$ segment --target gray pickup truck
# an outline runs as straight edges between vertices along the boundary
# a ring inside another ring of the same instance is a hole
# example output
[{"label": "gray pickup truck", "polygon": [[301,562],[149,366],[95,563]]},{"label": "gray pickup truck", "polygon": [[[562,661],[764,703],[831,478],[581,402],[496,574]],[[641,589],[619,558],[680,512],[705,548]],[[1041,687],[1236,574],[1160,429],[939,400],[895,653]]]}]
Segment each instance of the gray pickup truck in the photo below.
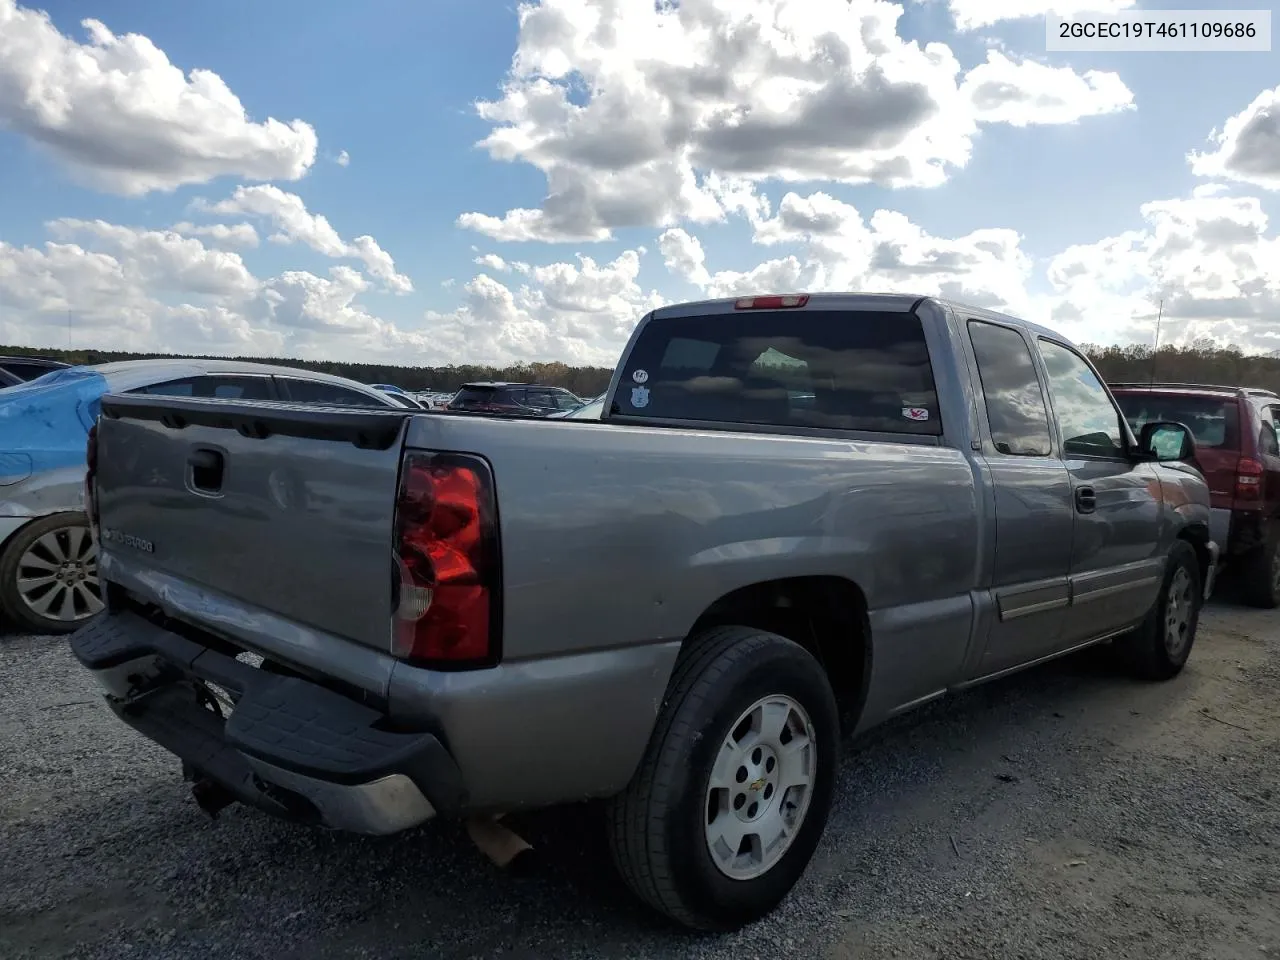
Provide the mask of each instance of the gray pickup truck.
[{"label": "gray pickup truck", "polygon": [[1185,666],[1219,551],[1208,535],[1209,496],[1184,425],[1152,422],[1135,438],[1089,362],[1060,335],[1016,319],[925,297],[827,294],[744,298],[662,307],[641,320],[612,379],[600,421],[515,419],[140,396],[107,396],[90,446],[87,501],[99,540],[107,613],[73,635],[72,648],[120,719],[178,756],[200,805],[211,812],[233,802],[332,828],[386,835],[438,816],[479,815],[607,797],[607,827],[620,873],[644,902],[691,928],[729,930],[771,911],[803,873],[827,822],[841,740],[922,703],[1086,646],[1109,641],[1120,664],[1145,680],[1169,680]]}]

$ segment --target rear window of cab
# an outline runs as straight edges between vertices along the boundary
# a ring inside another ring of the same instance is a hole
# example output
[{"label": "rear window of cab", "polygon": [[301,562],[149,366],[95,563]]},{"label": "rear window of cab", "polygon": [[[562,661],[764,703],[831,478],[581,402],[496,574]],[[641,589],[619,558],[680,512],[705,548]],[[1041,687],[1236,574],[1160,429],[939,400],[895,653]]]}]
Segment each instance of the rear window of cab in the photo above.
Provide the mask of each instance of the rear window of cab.
[{"label": "rear window of cab", "polygon": [[942,434],[936,389],[922,323],[915,314],[842,311],[781,310],[703,316],[654,318],[647,323],[629,355],[614,401],[618,415],[653,419],[933,435]]}]

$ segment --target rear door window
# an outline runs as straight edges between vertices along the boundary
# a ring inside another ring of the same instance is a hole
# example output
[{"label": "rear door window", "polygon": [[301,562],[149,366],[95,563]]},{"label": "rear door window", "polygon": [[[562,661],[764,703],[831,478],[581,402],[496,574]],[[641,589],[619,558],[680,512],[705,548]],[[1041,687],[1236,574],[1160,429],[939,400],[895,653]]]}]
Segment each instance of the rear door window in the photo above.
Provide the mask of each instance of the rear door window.
[{"label": "rear door window", "polygon": [[129,392],[153,395],[194,397],[241,400],[273,400],[273,393],[270,378],[262,376],[206,375],[177,379],[136,389]]},{"label": "rear door window", "polygon": [[972,320],[968,326],[977,361],[993,445],[1000,454],[1015,456],[1049,456],[1052,451],[1045,399],[1029,347],[1018,330],[991,323]]},{"label": "rear door window", "polygon": [[328,405],[384,408],[390,405],[359,391],[327,382],[299,379],[288,377],[277,377],[288,400],[295,402]]},{"label": "rear door window", "polygon": [[922,324],[915,314],[841,311],[779,311],[653,319],[646,325],[629,356],[615,400],[622,416],[675,420],[933,435],[941,434],[937,395]]},{"label": "rear door window", "polygon": [[1184,395],[1156,392],[1136,391],[1117,395],[1116,399],[1135,436],[1139,435],[1144,425],[1151,422],[1170,421],[1184,424],[1192,433],[1198,448],[1240,450],[1239,425],[1239,408],[1236,399],[1224,397]]}]

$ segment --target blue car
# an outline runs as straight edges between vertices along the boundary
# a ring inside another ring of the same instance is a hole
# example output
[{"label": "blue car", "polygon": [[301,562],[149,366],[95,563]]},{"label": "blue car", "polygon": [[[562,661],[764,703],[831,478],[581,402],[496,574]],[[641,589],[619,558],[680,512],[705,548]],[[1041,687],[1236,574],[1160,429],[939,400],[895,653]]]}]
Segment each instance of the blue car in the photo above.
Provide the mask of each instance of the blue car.
[{"label": "blue car", "polygon": [[101,397],[107,393],[137,393],[404,409],[388,395],[357,382],[312,371],[247,362],[188,359],[134,360],[60,369],[29,381],[0,389],[0,611],[19,629],[42,633],[69,632],[104,607],[98,586],[96,548],[84,513],[83,490],[87,433],[98,417]]}]

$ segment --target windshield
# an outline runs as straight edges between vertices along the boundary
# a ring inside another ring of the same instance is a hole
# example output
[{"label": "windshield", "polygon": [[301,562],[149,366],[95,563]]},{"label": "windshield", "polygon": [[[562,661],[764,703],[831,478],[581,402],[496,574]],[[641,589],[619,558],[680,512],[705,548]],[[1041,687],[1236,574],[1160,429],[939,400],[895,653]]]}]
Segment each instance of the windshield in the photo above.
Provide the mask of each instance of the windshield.
[{"label": "windshield", "polygon": [[1124,393],[1116,395],[1116,400],[1136,436],[1145,424],[1158,421],[1170,421],[1184,424],[1191,432],[1199,448],[1239,449],[1238,408],[1235,399],[1154,393]]}]

